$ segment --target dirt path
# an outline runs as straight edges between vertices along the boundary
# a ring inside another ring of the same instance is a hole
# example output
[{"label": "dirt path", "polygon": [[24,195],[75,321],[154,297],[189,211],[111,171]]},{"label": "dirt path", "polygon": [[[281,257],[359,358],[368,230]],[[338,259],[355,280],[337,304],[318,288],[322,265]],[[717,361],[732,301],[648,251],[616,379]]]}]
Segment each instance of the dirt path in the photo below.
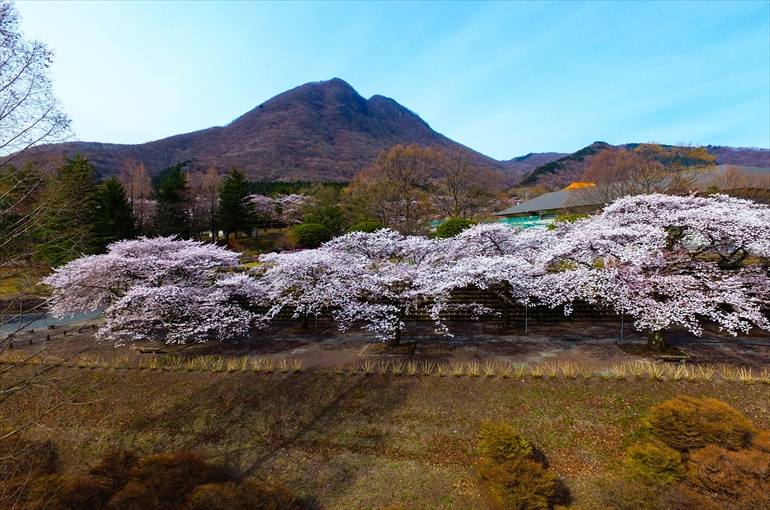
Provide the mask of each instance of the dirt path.
[{"label": "dirt path", "polygon": [[[362,361],[398,358],[449,362],[484,361],[537,363],[570,361],[586,366],[608,366],[614,363],[643,359],[638,355],[630,354],[620,343],[620,324],[609,322],[594,323],[565,321],[560,323],[531,324],[528,335],[521,329],[503,332],[497,324],[459,323],[451,325],[453,337],[435,333],[431,323],[409,323],[403,334],[403,341],[417,345],[413,356],[384,355],[371,333],[359,330],[339,332],[333,323],[319,323],[319,333],[315,334],[312,322],[310,331],[302,331],[299,323],[289,322],[274,323],[268,331],[255,331],[248,336],[222,342],[215,341],[177,346],[170,346],[148,343],[119,347],[94,341],[92,325],[75,324],[16,335],[14,343],[14,352],[42,349],[47,346],[59,354],[71,353],[90,347],[90,352],[105,358],[120,356],[135,358],[149,355],[140,353],[139,347],[161,347],[164,353],[185,356],[211,355],[224,356],[259,356],[280,359],[302,359],[309,369],[354,364]],[[673,329],[667,332],[668,343],[692,356],[695,363],[731,364],[759,369],[770,366],[770,332],[756,331],[749,335],[734,337],[708,327],[699,338],[682,329]],[[626,325],[624,332],[624,344],[644,344],[647,336]]]}]

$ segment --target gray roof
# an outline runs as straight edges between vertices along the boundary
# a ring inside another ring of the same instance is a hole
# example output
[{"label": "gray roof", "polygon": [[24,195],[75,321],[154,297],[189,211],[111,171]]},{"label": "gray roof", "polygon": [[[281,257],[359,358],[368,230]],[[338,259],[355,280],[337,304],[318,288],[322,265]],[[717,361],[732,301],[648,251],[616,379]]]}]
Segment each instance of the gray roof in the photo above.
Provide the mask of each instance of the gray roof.
[{"label": "gray roof", "polygon": [[737,165],[718,165],[718,166],[707,168],[698,178],[698,182],[701,183],[705,182],[709,179],[714,177],[719,174],[724,174],[728,168],[735,168],[747,174],[758,176],[770,176],[770,168],[753,167]]},{"label": "gray roof", "polygon": [[579,188],[575,189],[558,191],[544,194],[530,200],[509,208],[496,214],[500,216],[504,216],[554,210],[565,208],[568,201],[570,207],[577,207],[595,205],[604,205],[597,202],[597,198],[590,193],[591,188]]},{"label": "gray roof", "polygon": [[[591,192],[592,187],[587,187],[547,193],[495,214],[499,216],[509,216],[518,214],[535,213],[563,209],[567,207],[603,206],[604,202],[600,199],[600,195]],[[728,167],[735,167],[746,173],[761,176],[770,176],[770,169],[766,168],[735,165],[719,165],[709,169],[696,179],[701,184],[705,184],[711,178],[726,171]]]}]

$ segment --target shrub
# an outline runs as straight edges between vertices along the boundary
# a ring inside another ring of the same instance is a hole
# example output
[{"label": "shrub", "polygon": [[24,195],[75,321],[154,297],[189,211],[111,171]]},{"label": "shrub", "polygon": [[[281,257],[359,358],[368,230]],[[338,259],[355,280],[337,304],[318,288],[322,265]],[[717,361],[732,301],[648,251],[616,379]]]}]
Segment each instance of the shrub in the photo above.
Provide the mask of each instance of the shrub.
[{"label": "shrub", "polygon": [[441,224],[437,227],[435,237],[440,238],[448,238],[455,237],[463,231],[478,223],[478,222],[461,218],[453,218]]},{"label": "shrub", "polygon": [[85,477],[52,476],[49,480],[38,485],[36,493],[29,499],[32,501],[46,502],[43,507],[50,510],[99,510],[105,508],[112,494],[109,486],[94,478]]},{"label": "shrub", "polygon": [[[640,483],[633,483],[618,479],[602,484],[605,499],[612,508],[662,508],[673,510],[759,509],[770,508],[770,433],[756,429],[746,418],[728,405],[713,399],[702,399],[680,396],[652,408],[643,422],[649,430],[647,443],[629,448],[624,464],[628,478]],[[649,502],[643,502],[645,492],[649,497]]]},{"label": "shrub", "polygon": [[757,430],[750,421],[732,407],[717,400],[709,398],[701,399],[685,396],[678,396],[657,406],[651,408],[644,423],[653,435],[672,448],[683,452],[713,444],[720,445],[733,450],[744,448],[750,444]]},{"label": "shrub", "polygon": [[329,241],[332,237],[332,232],[325,226],[321,224],[306,223],[293,227],[289,234],[292,242],[300,246],[311,249],[316,248],[325,242]]},{"label": "shrub", "polygon": [[[42,496],[41,490],[36,490],[36,486],[41,480],[46,488],[52,485],[50,477],[56,473],[58,465],[58,454],[53,444],[49,441],[36,441],[28,438],[19,432],[0,442],[0,508],[19,508],[19,502],[25,501],[31,497],[38,498]],[[0,429],[0,435],[5,435],[11,429]]]},{"label": "shrub", "polygon": [[679,452],[659,442],[655,441],[644,445],[636,445],[629,448],[624,464],[632,478],[649,484],[665,486],[670,485],[681,478],[685,472],[685,466]]},{"label": "shrub", "polygon": [[18,434],[0,443],[0,508],[63,510],[131,510],[194,509],[299,510],[299,504],[289,489],[279,483],[273,484],[258,483],[246,480],[234,481],[214,466],[206,462],[200,454],[188,451],[149,455],[141,458],[131,450],[115,450],[107,453],[87,476],[64,476],[57,474],[57,455],[52,443],[31,441]]},{"label": "shrub", "polygon": [[746,509],[751,508],[770,508],[770,454],[752,449],[732,451],[718,445],[710,445],[692,453],[687,464],[688,481],[696,491],[715,502],[722,508]]},{"label": "shrub", "polygon": [[550,500],[556,493],[557,486],[556,477],[550,473],[539,463],[528,458],[497,463],[486,457],[479,464],[478,472],[481,479],[485,481],[490,490],[505,508],[522,509],[529,509],[550,508]]},{"label": "shrub", "polygon": [[218,510],[222,509],[235,510],[295,510],[301,508],[290,490],[280,483],[273,484],[259,483],[248,481],[244,481],[239,484],[231,482],[204,484],[197,487],[191,498],[191,510]]},{"label": "shrub", "polygon": [[553,230],[557,228],[561,224],[569,223],[573,223],[578,220],[583,218],[587,218],[589,214],[578,213],[573,214],[557,216],[552,223],[548,227],[549,230]]},{"label": "shrub", "polygon": [[208,482],[214,470],[212,466],[206,463],[199,453],[188,451],[179,451],[170,453],[149,455],[140,460],[131,470],[131,480],[118,492],[110,500],[110,505],[119,508],[133,508],[140,502],[148,502],[146,508],[152,506],[153,502],[157,504],[156,508],[177,508],[185,502],[186,498],[196,486]]},{"label": "shrub", "polygon": [[752,445],[753,448],[759,451],[770,454],[770,432],[766,431],[761,431],[756,434],[753,440]]},{"label": "shrub", "polygon": [[478,435],[479,441],[477,448],[479,453],[495,462],[500,463],[513,460],[519,460],[529,456],[532,452],[532,447],[528,441],[522,437],[516,429],[509,424],[488,422],[483,424],[481,429]]},{"label": "shrub", "polygon": [[111,450],[102,459],[99,464],[92,468],[88,473],[93,477],[99,479],[112,491],[118,490],[127,484],[132,475],[132,470],[138,463],[139,457],[135,451],[131,450]]},{"label": "shrub", "polygon": [[387,228],[385,225],[377,221],[369,220],[365,220],[367,221],[362,221],[350,227],[346,231],[346,233],[359,232],[371,233]]},{"label": "shrub", "polygon": [[532,445],[509,424],[486,422],[478,433],[479,441],[477,448],[482,455],[478,463],[478,474],[504,508],[525,509],[552,508],[556,499],[565,500],[569,498],[568,490],[559,495],[560,484],[554,475],[546,471],[543,458],[535,458]]}]

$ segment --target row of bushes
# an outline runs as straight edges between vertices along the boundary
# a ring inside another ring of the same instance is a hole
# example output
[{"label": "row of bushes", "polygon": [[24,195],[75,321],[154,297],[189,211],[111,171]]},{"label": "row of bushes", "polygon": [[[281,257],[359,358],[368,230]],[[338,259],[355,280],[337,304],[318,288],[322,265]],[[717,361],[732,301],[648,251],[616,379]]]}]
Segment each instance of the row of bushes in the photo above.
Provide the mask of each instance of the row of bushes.
[{"label": "row of bushes", "polygon": [[144,510],[153,509],[222,510],[300,510],[302,506],[289,489],[279,483],[273,484],[254,481],[234,476],[221,467],[210,464],[198,453],[185,451],[140,456],[132,450],[117,450],[109,452],[84,477],[61,474],[56,450],[52,443],[31,440],[19,434],[0,442],[0,508],[10,508],[34,510]]},{"label": "row of bushes", "polygon": [[640,439],[628,448],[623,465],[623,478],[603,482],[609,507],[625,509],[638,508],[662,509],[735,510],[770,509],[770,432],[759,429],[740,413],[725,403],[709,398],[700,399],[686,396],[678,396],[651,409],[642,423]]},{"label": "row of bushes", "polygon": [[[615,363],[608,367],[598,367],[570,362],[517,363],[479,362],[444,363],[427,360],[405,360],[382,361],[365,360],[357,363],[319,368],[320,372],[341,375],[405,375],[444,376],[493,377],[523,379],[529,377],[535,379],[547,378],[588,379],[595,377],[601,379],[666,381],[713,382],[717,377],[726,382],[733,382],[770,384],[770,368],[765,368],[760,372],[747,367],[684,364],[640,362]],[[259,373],[297,373],[305,371],[306,367],[302,359],[278,359],[259,357],[224,357],[211,355],[190,357],[174,356],[148,356],[135,363],[127,356],[119,356],[107,359],[95,355],[83,354],[67,361],[50,356],[44,359],[22,353],[6,352],[0,359],[0,363],[13,364],[54,364],[61,363],[67,366],[81,368],[169,370],[174,371],[250,372]]]}]

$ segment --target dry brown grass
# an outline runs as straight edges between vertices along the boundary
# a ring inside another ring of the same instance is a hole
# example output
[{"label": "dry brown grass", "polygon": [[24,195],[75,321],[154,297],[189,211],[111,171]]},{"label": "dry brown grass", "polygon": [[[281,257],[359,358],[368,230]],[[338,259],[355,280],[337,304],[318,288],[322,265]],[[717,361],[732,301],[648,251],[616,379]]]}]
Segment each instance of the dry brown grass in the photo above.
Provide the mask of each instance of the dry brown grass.
[{"label": "dry brown grass", "polygon": [[[601,508],[594,481],[600,476],[614,476],[626,445],[650,407],[681,393],[696,396],[710,395],[749,415],[758,426],[769,428],[770,410],[755,404],[768,399],[768,385],[683,383],[589,378],[541,380],[515,377],[516,365],[511,378],[394,377],[389,371],[382,377],[329,377],[317,371],[268,376],[247,371],[179,370],[85,370],[67,367],[56,370],[57,386],[37,387],[4,404],[2,418],[4,427],[25,422],[62,398],[99,381],[98,393],[44,417],[31,433],[56,441],[63,466],[75,472],[84,470],[112,446],[119,445],[144,453],[189,448],[201,452],[208,459],[228,459],[229,466],[254,478],[282,479],[299,497],[315,499],[322,508],[377,508],[400,505],[405,508],[480,509],[489,507],[484,490],[459,490],[474,478],[476,436],[484,420],[509,422],[543,451],[553,472],[566,482],[573,494],[575,508]],[[448,374],[452,373],[449,365],[438,365]]]}]

